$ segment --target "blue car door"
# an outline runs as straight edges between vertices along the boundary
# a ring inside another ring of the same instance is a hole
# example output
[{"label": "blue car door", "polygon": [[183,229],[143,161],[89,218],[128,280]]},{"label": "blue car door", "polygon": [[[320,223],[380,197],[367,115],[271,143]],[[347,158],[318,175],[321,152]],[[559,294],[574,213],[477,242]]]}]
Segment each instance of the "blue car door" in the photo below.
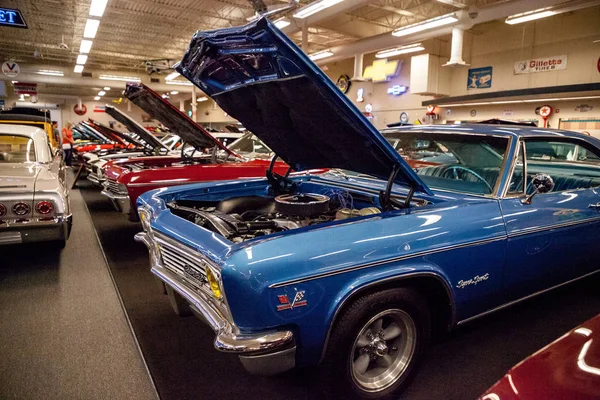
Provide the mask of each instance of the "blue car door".
[{"label": "blue car door", "polygon": [[[585,148],[578,145],[576,140],[542,139],[528,140],[520,145],[520,152],[507,195],[501,201],[501,207],[508,234],[505,283],[508,297],[513,300],[569,281],[598,270],[600,251],[600,157],[594,152],[600,152],[592,147]],[[522,201],[534,191],[531,182],[533,176],[544,173],[554,180],[554,188],[548,193],[536,194],[528,205]],[[524,183],[523,176],[528,176]]]}]

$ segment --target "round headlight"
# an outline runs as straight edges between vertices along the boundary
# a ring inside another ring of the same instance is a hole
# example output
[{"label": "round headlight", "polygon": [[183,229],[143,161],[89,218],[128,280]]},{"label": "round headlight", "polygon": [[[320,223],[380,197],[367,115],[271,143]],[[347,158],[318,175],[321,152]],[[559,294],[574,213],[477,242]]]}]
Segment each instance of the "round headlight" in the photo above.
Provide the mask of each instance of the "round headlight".
[{"label": "round headlight", "polygon": [[206,268],[206,274],[208,282],[210,286],[210,288],[214,296],[218,299],[222,298],[222,294],[219,283],[215,276],[213,272],[210,268]]}]

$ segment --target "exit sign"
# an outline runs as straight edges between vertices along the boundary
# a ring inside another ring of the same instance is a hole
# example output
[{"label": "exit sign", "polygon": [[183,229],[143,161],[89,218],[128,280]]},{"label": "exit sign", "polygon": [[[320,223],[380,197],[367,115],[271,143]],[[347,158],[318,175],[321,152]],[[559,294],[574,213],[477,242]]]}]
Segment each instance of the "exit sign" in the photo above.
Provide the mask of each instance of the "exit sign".
[{"label": "exit sign", "polygon": [[0,26],[7,26],[19,28],[27,28],[27,26],[20,10],[16,9],[0,8]]}]

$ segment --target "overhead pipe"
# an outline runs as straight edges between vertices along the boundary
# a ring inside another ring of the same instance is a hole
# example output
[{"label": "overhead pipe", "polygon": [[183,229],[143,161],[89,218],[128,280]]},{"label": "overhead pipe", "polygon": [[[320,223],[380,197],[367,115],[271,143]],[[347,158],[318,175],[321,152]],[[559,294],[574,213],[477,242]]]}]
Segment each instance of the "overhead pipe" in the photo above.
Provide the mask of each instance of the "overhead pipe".
[{"label": "overhead pipe", "polygon": [[[360,53],[370,53],[385,49],[409,44],[434,38],[452,33],[453,26],[446,26],[439,28],[421,32],[411,35],[399,37],[393,36],[390,32],[370,37],[346,44],[330,48],[334,55],[330,57],[317,61],[317,64],[324,64],[349,58]],[[536,9],[552,6],[557,4],[558,0],[523,0],[518,1],[503,3],[499,5],[485,8],[479,10],[471,9],[465,12],[471,25],[479,24],[491,21],[505,18],[511,15],[517,14]],[[598,1],[589,1],[580,5],[581,8],[595,5]],[[463,16],[454,26],[465,26],[466,21]]]},{"label": "overhead pipe", "polygon": [[363,77],[363,69],[364,71],[363,64],[364,55],[365,54],[361,53],[359,54],[355,54],[354,59],[354,71],[352,79],[354,81],[360,81],[364,80]]},{"label": "overhead pipe", "polygon": [[463,44],[464,28],[456,26],[452,28],[451,54],[450,60],[442,66],[447,67],[466,66],[470,65],[464,61],[462,57],[463,49]]}]

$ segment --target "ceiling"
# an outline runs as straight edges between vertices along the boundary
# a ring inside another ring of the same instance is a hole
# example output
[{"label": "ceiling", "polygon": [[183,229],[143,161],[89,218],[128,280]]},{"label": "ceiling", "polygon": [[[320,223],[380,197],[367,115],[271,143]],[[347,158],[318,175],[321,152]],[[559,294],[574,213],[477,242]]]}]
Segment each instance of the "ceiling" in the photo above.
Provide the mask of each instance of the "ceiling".
[{"label": "ceiling", "polygon": [[[241,25],[255,14],[251,1],[241,0],[109,0],[85,68],[89,70],[106,71],[126,71],[144,73],[147,60],[157,64],[162,58],[172,63],[180,59],[195,31]],[[60,67],[70,70],[74,67],[89,10],[90,0],[3,0],[3,6],[21,10],[29,26],[28,30],[0,27],[0,59],[12,59],[18,62],[41,64]],[[502,3],[508,0],[375,0],[357,2],[357,7],[308,27],[308,53],[351,42],[367,37],[391,31],[401,26],[423,20],[469,6],[485,7],[493,3]],[[288,4],[288,0],[264,0],[264,4],[271,7]],[[302,31],[290,35],[299,43],[302,39]],[[300,0],[298,8],[311,2],[306,0]],[[68,49],[60,48],[61,41],[67,45]],[[286,15],[290,18],[294,11],[290,9]]]}]

